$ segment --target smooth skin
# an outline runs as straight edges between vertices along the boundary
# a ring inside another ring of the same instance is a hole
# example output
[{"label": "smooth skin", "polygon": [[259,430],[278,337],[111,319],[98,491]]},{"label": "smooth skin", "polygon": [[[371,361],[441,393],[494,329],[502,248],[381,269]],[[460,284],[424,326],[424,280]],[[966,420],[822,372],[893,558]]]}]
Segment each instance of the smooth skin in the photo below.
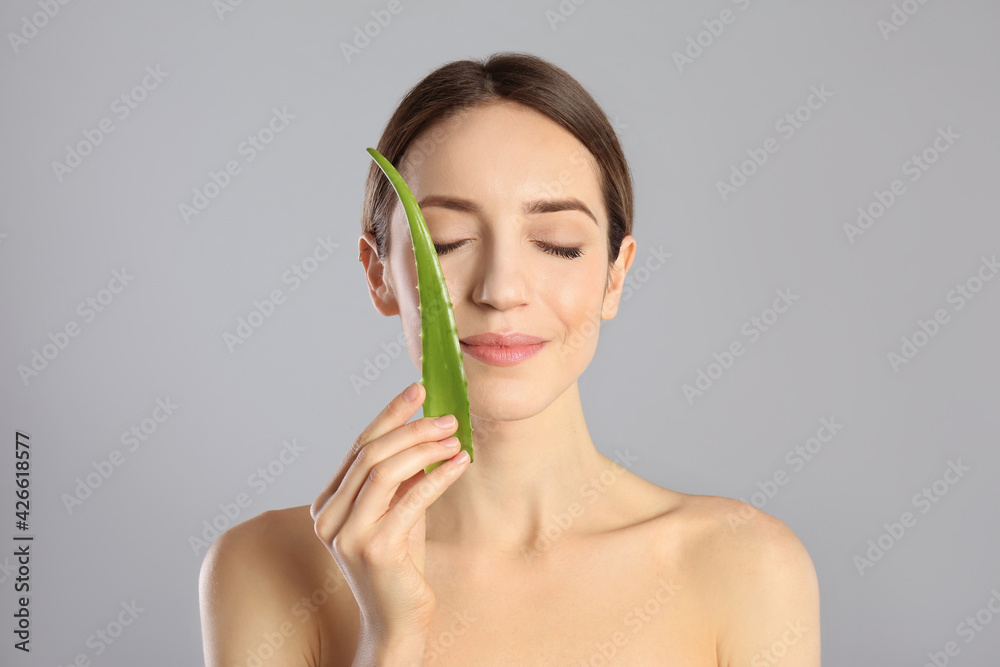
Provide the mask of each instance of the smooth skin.
[{"label": "smooth skin", "polygon": [[[595,354],[601,322],[615,317],[637,243],[628,235],[614,264],[608,267],[607,222],[595,161],[574,136],[541,114],[508,101],[458,114],[413,166],[405,159],[401,171],[420,203],[450,291],[460,338],[489,331],[518,330],[547,340],[539,354],[513,367],[495,367],[465,355],[475,442],[475,464],[450,461],[458,449],[441,444],[457,427],[435,427],[432,419],[412,420],[426,392],[409,401],[399,392],[358,437],[328,484],[310,505],[266,512],[226,531],[211,547],[200,574],[202,617],[207,667],[247,665],[251,656],[274,655],[263,665],[684,665],[688,667],[820,666],[820,614],[817,576],[807,550],[785,523],[735,499],[679,493],[650,483],[628,469],[636,466],[629,424],[622,424],[620,439],[601,447],[615,458],[600,454],[588,434],[577,382]],[[382,315],[400,317],[414,365],[420,368],[420,326],[414,257],[403,210],[395,207],[388,257],[378,258],[374,237],[363,233],[358,244],[373,304]],[[577,209],[530,208],[526,202],[571,198],[583,203],[596,219]],[[578,248],[580,257],[561,256],[553,248]],[[422,469],[432,461],[449,461],[426,476]],[[675,446],[662,434],[663,448]]]}]

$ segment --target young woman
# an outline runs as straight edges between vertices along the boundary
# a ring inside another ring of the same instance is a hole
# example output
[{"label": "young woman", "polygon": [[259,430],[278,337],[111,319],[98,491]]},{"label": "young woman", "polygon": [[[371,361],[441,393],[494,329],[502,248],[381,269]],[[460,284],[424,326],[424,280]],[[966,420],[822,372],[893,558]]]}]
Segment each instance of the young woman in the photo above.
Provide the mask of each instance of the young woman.
[{"label": "young woman", "polygon": [[[455,420],[414,419],[427,393],[417,382],[393,398],[358,437],[331,480],[311,505],[266,512],[227,531],[212,546],[201,572],[201,600],[206,660],[209,667],[291,666],[532,665],[820,666],[819,593],[812,560],[787,525],[737,500],[679,493],[652,484],[631,472],[630,425],[600,453],[589,436],[577,383],[596,351],[601,321],[614,318],[637,244],[631,234],[633,205],[629,168],[609,120],[591,96],[564,70],[534,56],[502,52],[484,60],[451,62],[428,75],[403,98],[376,147],[406,178],[420,205],[440,257],[462,342],[474,431],[474,464],[458,454]],[[414,364],[420,369],[421,342],[415,264],[406,217],[388,181],[373,162],[369,171],[359,250],[372,302],[381,315],[399,316]],[[661,433],[659,446],[671,447],[669,434]],[[423,467],[444,461],[428,475]]]}]

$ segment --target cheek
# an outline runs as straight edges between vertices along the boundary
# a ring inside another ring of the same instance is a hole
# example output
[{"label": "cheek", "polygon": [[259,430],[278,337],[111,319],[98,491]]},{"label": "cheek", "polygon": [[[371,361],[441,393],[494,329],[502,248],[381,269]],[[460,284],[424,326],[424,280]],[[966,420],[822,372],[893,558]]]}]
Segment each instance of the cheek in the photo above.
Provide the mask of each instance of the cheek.
[{"label": "cheek", "polygon": [[552,309],[563,323],[569,335],[590,337],[598,332],[604,292],[604,276],[591,271],[583,275],[578,275],[568,281],[565,276],[561,279],[550,283],[545,293]]},{"label": "cheek", "polygon": [[420,317],[416,267],[411,248],[407,246],[405,251],[411,253],[409,257],[394,252],[390,261],[390,268],[393,290],[400,312],[401,321],[412,359],[417,364],[421,354],[421,321]]},{"label": "cheek", "polygon": [[[400,309],[401,320],[411,357],[416,367],[420,367],[419,359],[422,353],[422,339],[420,335],[422,330],[418,280],[415,261],[411,245],[407,245],[404,252],[409,254],[402,257],[393,256],[392,276],[395,295]],[[457,323],[462,321],[460,314],[462,306],[460,301],[456,299],[456,294],[461,293],[464,278],[459,270],[442,268]],[[464,332],[459,328],[460,335]]]}]

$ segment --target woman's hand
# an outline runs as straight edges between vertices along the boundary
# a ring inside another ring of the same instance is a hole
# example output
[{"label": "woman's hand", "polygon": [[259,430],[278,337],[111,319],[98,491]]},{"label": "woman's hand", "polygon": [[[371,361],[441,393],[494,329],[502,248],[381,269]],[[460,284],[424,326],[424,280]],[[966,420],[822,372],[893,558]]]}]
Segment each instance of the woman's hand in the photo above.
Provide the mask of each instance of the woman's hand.
[{"label": "woman's hand", "polygon": [[[435,597],[424,576],[425,564],[425,511],[468,466],[468,456],[458,448],[458,439],[450,436],[458,429],[454,415],[446,427],[435,425],[435,418],[423,418],[407,423],[425,399],[425,387],[415,382],[405,393],[396,396],[364,430],[342,462],[335,476],[310,507],[317,536],[327,546],[350,586],[361,610],[361,635],[358,652],[372,657],[404,645],[419,665],[430,621],[436,607]],[[429,464],[451,458],[428,474],[422,470]]]}]

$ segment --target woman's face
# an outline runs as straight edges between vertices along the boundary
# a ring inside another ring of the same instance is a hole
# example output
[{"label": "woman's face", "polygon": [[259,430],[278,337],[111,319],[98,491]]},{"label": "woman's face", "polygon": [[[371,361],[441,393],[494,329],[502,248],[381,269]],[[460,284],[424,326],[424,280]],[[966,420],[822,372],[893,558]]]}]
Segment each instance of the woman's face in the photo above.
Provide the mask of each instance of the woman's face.
[{"label": "woman's face", "polygon": [[[574,136],[543,115],[519,104],[497,103],[471,110],[428,129],[412,144],[401,170],[422,209],[448,287],[460,339],[488,332],[521,332],[547,341],[534,355],[514,365],[496,366],[463,353],[472,413],[481,418],[505,421],[523,419],[540,412],[578,379],[595,354],[601,320],[615,317],[624,277],[634,255],[634,238],[626,236],[617,263],[609,269],[607,217],[595,160]],[[416,269],[409,227],[403,209],[397,202],[391,221],[391,238],[385,288],[371,292],[381,313],[400,314],[411,358],[420,370],[421,331]]]}]

